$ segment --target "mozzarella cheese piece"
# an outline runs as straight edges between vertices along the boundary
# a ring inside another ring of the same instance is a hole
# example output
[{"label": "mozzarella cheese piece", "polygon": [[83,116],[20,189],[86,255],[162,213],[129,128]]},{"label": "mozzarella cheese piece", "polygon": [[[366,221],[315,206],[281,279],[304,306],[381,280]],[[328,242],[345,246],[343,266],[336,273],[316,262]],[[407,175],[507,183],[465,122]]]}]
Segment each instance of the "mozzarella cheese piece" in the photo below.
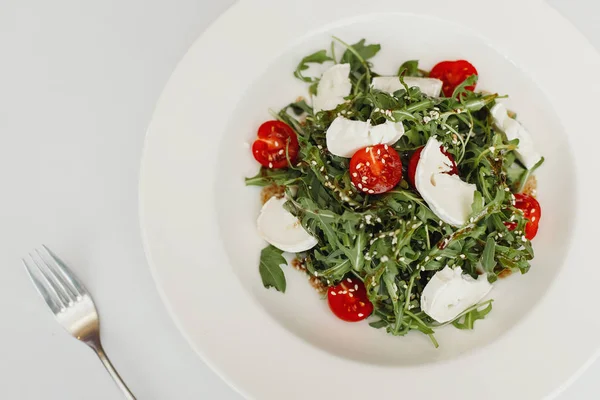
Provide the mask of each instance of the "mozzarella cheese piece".
[{"label": "mozzarella cheese piece", "polygon": [[310,249],[318,243],[317,239],[310,235],[303,227],[297,217],[292,214],[283,207],[286,201],[285,198],[272,197],[263,206],[257,221],[258,230],[261,237],[267,242],[281,250],[288,252],[295,253],[305,251]]},{"label": "mozzarella cheese piece", "polygon": [[481,299],[487,295],[493,286],[488,282],[486,275],[482,275],[476,280],[470,276],[462,273],[460,266],[453,269],[447,266],[445,268],[437,272],[426,285],[421,296],[421,309],[428,315],[438,322],[443,323],[450,321],[454,319],[468,308],[478,303]]},{"label": "mozzarella cheese piece", "polygon": [[509,140],[519,139],[519,143],[516,152],[517,156],[526,168],[529,169],[533,168],[542,158],[540,154],[535,150],[532,138],[529,133],[519,122],[514,119],[509,117],[506,107],[502,103],[497,103],[490,111],[496,125],[500,129],[504,132]]},{"label": "mozzarella cheese piece", "polygon": [[[442,89],[443,83],[441,80],[435,78],[413,77],[403,77],[404,81],[408,87],[417,87],[426,95],[432,97],[439,97]],[[372,81],[372,87],[381,91],[392,94],[397,91],[404,88],[398,76],[392,76],[390,77],[375,77]]]},{"label": "mozzarella cheese piece", "polygon": [[417,189],[434,213],[443,221],[454,226],[463,226],[471,214],[476,186],[462,181],[458,175],[447,174],[452,168],[452,160],[441,151],[441,143],[432,137],[428,141],[421,154],[415,173],[415,184]]},{"label": "mozzarella cheese piece", "polygon": [[317,86],[317,95],[313,96],[313,109],[315,113],[322,110],[332,110],[345,101],[344,98],[350,94],[352,87],[350,79],[348,78],[350,71],[350,64],[336,64],[324,72]]},{"label": "mozzarella cheese piece", "polygon": [[374,126],[370,125],[370,121],[355,121],[339,116],[331,124],[326,133],[326,141],[328,150],[333,154],[337,156],[349,158],[357,151],[363,148],[377,144],[385,144],[392,145],[398,141],[404,133],[404,128],[401,122],[386,121],[385,123]]}]

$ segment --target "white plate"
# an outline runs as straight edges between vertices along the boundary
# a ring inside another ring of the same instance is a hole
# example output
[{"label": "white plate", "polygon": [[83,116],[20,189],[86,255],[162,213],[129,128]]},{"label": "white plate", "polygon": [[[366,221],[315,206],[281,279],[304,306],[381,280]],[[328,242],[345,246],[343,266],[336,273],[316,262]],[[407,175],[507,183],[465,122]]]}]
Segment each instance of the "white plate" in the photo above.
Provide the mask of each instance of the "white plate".
[{"label": "white plate", "polygon": [[[557,392],[595,357],[600,330],[598,314],[600,271],[595,253],[597,216],[596,118],[598,111],[600,57],[573,27],[551,8],[538,0],[496,2],[429,0],[426,7],[422,2],[398,0],[307,0],[291,2],[243,1],[234,6],[198,39],[174,72],[159,101],[148,132],[141,174],[140,195],[142,228],[149,261],[159,289],[178,327],[198,353],[228,382],[246,396],[260,399],[355,398],[397,397],[485,399],[537,398]],[[261,122],[269,118],[268,107],[279,108],[307,90],[291,73],[302,56],[329,45],[332,33],[351,42],[363,37],[382,45],[382,52],[373,60],[376,72],[391,73],[406,59],[420,59],[426,69],[439,60],[465,58],[474,63],[480,74],[479,88],[511,94],[510,105],[528,127],[547,162],[539,172],[539,194],[544,213],[539,234],[533,243],[537,254],[530,273],[501,281],[494,290],[494,311],[470,333],[451,328],[438,330],[439,349],[434,349],[423,334],[411,334],[402,338],[388,336],[364,323],[348,324],[334,318],[300,273],[287,268],[288,288],[286,295],[262,287],[256,264],[263,243],[256,234],[255,220],[259,205],[257,188],[244,188],[243,177],[253,175],[258,168],[247,147]]]}]

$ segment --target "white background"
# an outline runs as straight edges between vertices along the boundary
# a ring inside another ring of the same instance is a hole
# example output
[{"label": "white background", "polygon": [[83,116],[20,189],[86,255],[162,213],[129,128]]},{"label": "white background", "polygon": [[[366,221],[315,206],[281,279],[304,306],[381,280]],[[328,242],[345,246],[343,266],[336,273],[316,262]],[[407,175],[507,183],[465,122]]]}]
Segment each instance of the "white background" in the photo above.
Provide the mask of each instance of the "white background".
[{"label": "white background", "polygon": [[[92,292],[102,316],[102,333],[106,350],[121,374],[139,399],[241,399],[191,351],[172,323],[157,294],[145,260],[138,227],[137,182],[144,135],[156,101],[172,70],[193,42],[234,0],[0,0],[0,221],[0,399],[118,399],[122,398],[93,352],[67,335],[57,324],[29,282],[18,259],[43,241],[69,262]],[[571,21],[600,49],[600,3],[594,0],[548,0]],[[600,399],[600,361],[595,363],[560,399]],[[218,62],[219,54],[206,54],[207,62]]]}]

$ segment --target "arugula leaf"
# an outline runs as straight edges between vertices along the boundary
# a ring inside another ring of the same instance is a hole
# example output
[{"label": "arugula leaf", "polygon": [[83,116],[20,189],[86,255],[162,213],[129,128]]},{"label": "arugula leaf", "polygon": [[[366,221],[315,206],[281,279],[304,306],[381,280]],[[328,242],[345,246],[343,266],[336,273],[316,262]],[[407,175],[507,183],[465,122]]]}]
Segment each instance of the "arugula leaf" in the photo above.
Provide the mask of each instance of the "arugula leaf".
[{"label": "arugula leaf", "polygon": [[245,184],[248,186],[259,186],[263,187],[275,184],[287,186],[293,184],[302,174],[298,171],[290,168],[288,169],[285,168],[275,169],[261,167],[258,173],[253,177],[245,178]]},{"label": "arugula leaf", "polygon": [[300,62],[296,68],[294,72],[294,76],[299,79],[305,82],[313,82],[318,81],[318,78],[306,77],[301,73],[309,68],[308,64],[313,63],[322,64],[327,61],[332,61],[333,59],[327,55],[326,50],[320,50],[303,58]]},{"label": "arugula leaf", "polygon": [[264,287],[267,288],[274,287],[276,290],[284,293],[286,289],[286,279],[280,265],[288,263],[282,255],[282,251],[271,245],[269,245],[262,250],[260,259],[259,270]]},{"label": "arugula leaf", "polygon": [[471,206],[473,216],[474,215],[478,214],[483,210],[484,204],[484,200],[480,192],[475,190],[474,194],[474,198],[473,202]]},{"label": "arugula leaf", "polygon": [[[492,309],[492,300],[488,301],[480,304],[470,311],[453,321],[452,325],[459,329],[468,330],[472,330],[476,321],[482,319],[484,319],[486,315],[490,313]],[[487,305],[484,309],[480,310],[478,309],[487,304]]]},{"label": "arugula leaf", "polygon": [[357,64],[363,64],[367,60],[374,57],[380,50],[381,46],[378,44],[374,44],[366,45],[366,39],[361,39],[360,41],[350,46],[351,48],[347,49],[343,54],[341,58],[340,63],[348,63],[351,65],[351,69],[355,69],[357,66]]},{"label": "arugula leaf", "polygon": [[487,240],[482,254],[481,261],[483,267],[486,272],[491,272],[496,264],[495,259],[494,261],[496,243],[494,238],[491,235]]},{"label": "arugula leaf", "polygon": [[418,77],[422,77],[426,76],[426,73],[418,68],[418,64],[419,64],[418,60],[408,60],[399,67],[397,75],[400,76]]}]

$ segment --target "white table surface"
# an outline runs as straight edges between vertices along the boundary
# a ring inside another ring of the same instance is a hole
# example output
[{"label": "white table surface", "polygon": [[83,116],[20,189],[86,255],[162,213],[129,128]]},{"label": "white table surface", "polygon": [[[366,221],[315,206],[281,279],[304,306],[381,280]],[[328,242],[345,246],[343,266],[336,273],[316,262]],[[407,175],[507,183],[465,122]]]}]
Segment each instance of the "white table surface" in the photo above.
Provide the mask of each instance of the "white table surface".
[{"label": "white table surface", "polygon": [[[115,365],[139,399],[241,399],[194,354],[176,329],[159,298],[145,260],[138,227],[137,196],[138,171],[144,135],[156,101],[171,72],[192,43],[235,0],[1,0],[0,9],[0,235],[0,399],[108,400],[122,398],[103,368],[90,350],[67,335],[53,318],[27,278],[18,258],[40,243],[46,243],[70,263],[90,289],[101,312],[104,344]],[[548,0],[600,48],[600,2],[593,0]],[[596,363],[562,395],[561,399],[600,399],[600,361]]]}]

